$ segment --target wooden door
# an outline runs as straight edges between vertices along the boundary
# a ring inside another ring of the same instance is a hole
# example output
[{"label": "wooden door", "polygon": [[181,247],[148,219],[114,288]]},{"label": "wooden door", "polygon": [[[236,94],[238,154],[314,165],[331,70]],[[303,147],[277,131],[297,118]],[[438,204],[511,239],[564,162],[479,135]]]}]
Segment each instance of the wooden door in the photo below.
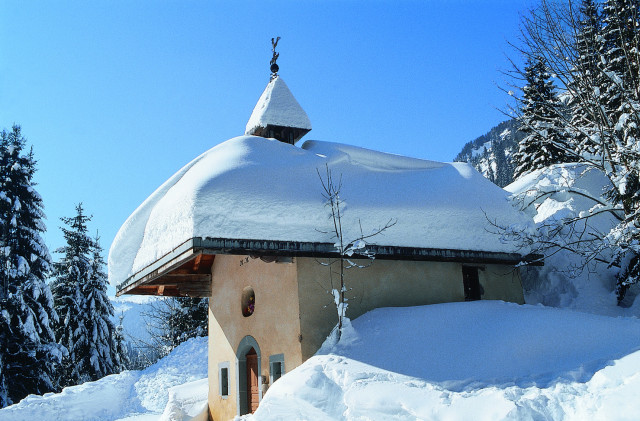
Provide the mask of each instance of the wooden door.
[{"label": "wooden door", "polygon": [[469,301],[480,300],[482,295],[482,289],[479,282],[478,267],[472,267],[462,266],[463,276],[463,284],[465,297],[465,301]]},{"label": "wooden door", "polygon": [[258,364],[257,355],[253,349],[251,349],[250,353],[246,355],[247,379],[247,400],[248,398],[247,407],[251,414],[258,408],[259,398],[258,369]]}]

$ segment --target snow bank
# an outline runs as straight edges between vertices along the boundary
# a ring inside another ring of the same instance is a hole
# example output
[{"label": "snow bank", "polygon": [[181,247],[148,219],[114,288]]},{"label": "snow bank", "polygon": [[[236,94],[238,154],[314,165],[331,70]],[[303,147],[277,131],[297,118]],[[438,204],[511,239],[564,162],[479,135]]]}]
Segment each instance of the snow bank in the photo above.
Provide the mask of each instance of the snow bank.
[{"label": "snow bank", "polygon": [[469,420],[534,419],[539,420],[636,419],[640,404],[636,397],[640,379],[640,320],[608,317],[538,306],[521,306],[502,302],[480,301],[471,303],[452,303],[410,308],[387,308],[374,310],[353,321],[355,335],[349,335],[349,344],[339,343],[330,355],[317,355],[280,379],[270,387],[254,416],[243,417],[248,420],[309,419],[328,420],[377,420],[436,419]]},{"label": "snow bank", "polygon": [[[540,306],[520,305],[495,301],[480,301],[467,303],[451,303],[409,308],[383,308],[372,311],[351,322],[349,333],[325,354],[318,354],[271,385],[254,415],[240,417],[246,420],[405,420],[409,419],[426,420],[635,420],[640,409],[637,393],[640,387],[640,320],[633,318],[615,318]],[[62,393],[28,397],[18,404],[0,410],[0,419],[8,421],[29,419],[56,420],[136,421],[206,419],[207,380],[206,338],[197,338],[184,343],[156,365],[140,372],[127,372],[65,389]]]},{"label": "snow bank", "polygon": [[162,412],[167,404],[168,400],[168,391],[170,387],[180,385],[207,377],[207,337],[191,338],[179,346],[172,352],[147,369],[141,371],[139,379],[134,385],[135,393],[139,400],[142,407],[151,412]]},{"label": "snow bank", "polygon": [[[143,371],[129,371],[106,377],[100,380],[66,388],[60,393],[41,396],[30,395],[19,403],[0,410],[0,419],[4,421],[40,420],[91,421],[107,421],[125,419],[129,420],[158,419],[169,402],[169,390],[173,387],[207,377],[207,338],[194,338],[180,345],[169,355]],[[174,407],[180,407],[187,415],[196,415],[196,402],[175,403],[180,401],[180,395],[174,391],[173,402]],[[196,396],[201,397],[202,393]]]},{"label": "snow bank", "polygon": [[131,393],[133,386],[138,378],[138,373],[130,371],[115,375],[111,375],[94,382],[88,382],[77,386],[67,387],[60,393],[55,394],[51,393],[42,396],[30,395],[18,403],[0,410],[0,418],[4,421],[47,420],[89,421],[94,420],[114,420],[130,413],[142,412],[137,399]]},{"label": "snow bank", "polygon": [[348,227],[346,239],[360,236],[359,219],[366,233],[385,225],[391,219],[397,219],[397,224],[371,240],[380,245],[506,252],[518,252],[513,244],[501,242],[497,236],[489,232],[487,218],[498,219],[504,224],[525,224],[529,221],[509,204],[507,193],[487,180],[467,163],[440,163],[398,156],[335,143],[308,141],[300,148],[262,137],[242,136],[223,142],[197,158],[172,177],[147,199],[122,226],[111,247],[109,257],[109,277],[112,283],[119,283],[193,237],[314,242],[333,242],[330,236],[319,231],[330,231],[330,222],[324,202],[318,170],[322,175],[328,165],[336,179],[342,178],[341,199],[345,202],[343,227]]},{"label": "snow bank", "polygon": [[201,421],[208,421],[208,379],[207,378],[173,387],[169,389],[169,400],[159,421],[176,421],[180,420]]}]

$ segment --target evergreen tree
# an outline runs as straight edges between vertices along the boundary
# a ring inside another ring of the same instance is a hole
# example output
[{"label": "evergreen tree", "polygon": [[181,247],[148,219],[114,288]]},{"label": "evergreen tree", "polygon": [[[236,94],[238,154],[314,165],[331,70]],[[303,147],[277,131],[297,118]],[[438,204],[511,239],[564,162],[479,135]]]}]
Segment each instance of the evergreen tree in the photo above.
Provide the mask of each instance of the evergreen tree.
[{"label": "evergreen tree", "polygon": [[106,295],[106,276],[103,269],[104,263],[101,257],[101,249],[97,242],[91,239],[87,232],[87,223],[92,218],[84,214],[82,204],[77,204],[75,217],[61,219],[69,228],[61,228],[67,245],[55,250],[63,255],[62,259],[54,264],[54,272],[55,280],[51,283],[56,308],[60,316],[60,321],[56,325],[56,336],[59,342],[68,349],[69,354],[63,361],[63,375],[61,381],[65,386],[98,379],[106,375],[116,372],[120,369],[116,346],[114,340],[115,328],[109,317],[113,315],[113,308]]},{"label": "evergreen tree", "polygon": [[115,328],[113,338],[115,345],[117,353],[116,354],[120,370],[130,369],[132,362],[129,356],[130,351],[125,340],[123,322],[124,315],[123,317],[122,313],[119,317],[119,324]]},{"label": "evergreen tree", "polygon": [[520,144],[514,158],[517,166],[513,177],[517,178],[534,170],[546,167],[552,164],[570,161],[569,148],[565,141],[566,134],[559,123],[561,119],[560,104],[556,97],[555,88],[549,74],[544,61],[541,57],[536,57],[529,61],[525,70],[526,85],[523,89],[523,93],[521,115],[519,119],[521,125],[520,130],[527,134]]},{"label": "evergreen tree", "polygon": [[485,162],[487,162],[487,168],[485,177],[495,184],[496,180],[495,174],[493,170],[493,165],[494,159],[492,159],[494,156],[494,147],[492,146],[491,150],[491,154],[485,147],[484,150],[482,157]]},{"label": "evergreen tree", "polygon": [[[621,181],[625,188],[611,189],[610,195],[617,201],[622,203],[626,210],[630,211],[638,206],[638,189],[637,144],[640,137],[640,123],[638,113],[640,109],[640,74],[639,70],[640,54],[640,34],[638,13],[640,6],[640,2],[636,0],[609,0],[604,3],[601,51],[603,66],[601,81],[601,102],[607,113],[609,123],[605,153],[609,155],[614,164],[611,170]],[[628,153],[633,150],[637,153]]]},{"label": "evergreen tree", "polygon": [[65,350],[56,344],[52,324],[58,320],[51,293],[45,279],[50,268],[50,255],[41,235],[45,231],[42,199],[34,188],[32,178],[35,172],[35,160],[31,151],[27,154],[22,153],[26,142],[19,126],[14,126],[10,132],[3,131],[0,135],[0,281],[0,407],[17,402],[28,394],[41,394],[58,389],[57,374],[58,365]]},{"label": "evergreen tree", "polygon": [[601,32],[599,48],[604,72],[602,82],[603,87],[601,91],[609,112],[620,114],[628,111],[626,101],[629,97],[638,92],[640,79],[638,58],[640,54],[637,49],[639,31],[638,24],[638,13],[640,6],[639,0],[607,0],[604,4],[602,14],[603,26]]},{"label": "evergreen tree", "polygon": [[91,380],[96,380],[110,374],[121,371],[121,358],[118,347],[115,341],[116,329],[112,321],[114,313],[113,306],[107,295],[107,276],[104,270],[105,263],[102,257],[102,249],[99,244],[99,240],[97,236],[93,242],[88,281],[81,289],[83,301],[83,314],[86,319],[85,324],[89,335],[84,354],[88,356],[88,360],[83,361],[86,368],[84,374]]},{"label": "evergreen tree", "polygon": [[606,111],[609,123],[606,132],[605,153],[610,162],[607,170],[613,186],[608,192],[609,198],[622,206],[625,216],[625,221],[616,233],[619,247],[615,255],[617,263],[623,263],[623,269],[618,280],[618,296],[622,300],[629,285],[640,281],[640,183],[640,20],[639,16],[640,2],[636,0],[607,0],[603,8],[603,21],[601,53],[603,66],[600,89],[602,108]]},{"label": "evergreen tree", "polygon": [[[542,56],[562,85],[567,87],[564,96],[569,98],[568,116],[558,113],[556,121],[580,143],[574,152],[576,159],[588,166],[599,170],[610,180],[607,195],[613,209],[612,214],[620,222],[610,232],[592,236],[589,240],[581,238],[579,245],[588,262],[595,258],[600,250],[607,250],[609,265],[620,267],[617,289],[619,299],[623,298],[629,285],[640,282],[640,44],[640,0],[605,0],[599,14],[597,2],[583,1],[579,16],[575,15],[571,4],[541,0],[539,4],[523,22],[523,39],[527,48],[522,48],[530,64],[538,56]],[[580,216],[579,220],[584,220],[601,212],[596,205],[587,215]],[[517,72],[529,81],[528,67],[525,74]],[[548,101],[549,108],[555,108],[553,101]],[[594,203],[600,202],[594,197]]]},{"label": "evergreen tree", "polygon": [[76,207],[77,215],[72,218],[60,218],[69,228],[62,228],[66,244],[55,251],[63,255],[62,259],[54,264],[54,279],[51,285],[56,309],[60,318],[55,327],[57,341],[68,349],[69,355],[64,359],[61,380],[63,386],[78,384],[81,380],[83,371],[78,363],[83,357],[82,353],[88,339],[87,329],[84,318],[81,313],[83,309],[82,285],[87,283],[90,270],[90,259],[89,254],[93,246],[92,241],[87,234],[87,222],[91,219],[83,213],[82,205]]},{"label": "evergreen tree", "polygon": [[570,126],[575,130],[568,130],[573,133],[576,154],[597,154],[601,152],[601,148],[598,143],[594,143],[593,139],[599,139],[597,128],[602,124],[594,124],[594,120],[600,120],[603,116],[596,112],[599,99],[599,89],[594,89],[597,85],[597,80],[601,74],[598,68],[600,58],[599,51],[601,43],[600,34],[602,27],[602,20],[596,3],[592,0],[583,0],[579,10],[580,19],[577,25],[577,31],[575,44],[576,54],[576,62],[572,69],[572,79],[569,85],[570,95],[568,104],[571,114]]},{"label": "evergreen tree", "polygon": [[496,178],[495,183],[501,187],[505,187],[513,181],[513,169],[510,162],[507,158],[505,152],[505,142],[497,142],[494,146],[494,151],[496,167]]},{"label": "evergreen tree", "polygon": [[208,317],[208,298],[198,298],[184,297],[178,298],[180,305],[180,311],[177,315],[177,324],[179,328],[179,344],[191,338],[207,335]]}]

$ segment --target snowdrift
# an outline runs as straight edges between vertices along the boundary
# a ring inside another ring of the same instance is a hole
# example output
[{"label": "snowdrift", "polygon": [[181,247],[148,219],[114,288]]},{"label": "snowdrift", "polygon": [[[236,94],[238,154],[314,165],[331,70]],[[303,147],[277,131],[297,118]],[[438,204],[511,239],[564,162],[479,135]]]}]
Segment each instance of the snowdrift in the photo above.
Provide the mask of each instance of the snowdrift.
[{"label": "snowdrift", "polygon": [[[271,385],[254,415],[242,417],[246,420],[441,420],[599,420],[635,420],[640,409],[637,393],[640,387],[640,321],[636,318],[609,317],[541,306],[519,305],[495,301],[480,301],[405,308],[385,308],[374,310],[353,321],[338,344],[326,348],[327,354],[318,354]],[[28,397],[18,404],[0,410],[1,420],[86,420],[107,421],[188,420],[199,413],[203,418],[207,391],[207,338],[189,340],[155,365],[141,372],[126,372],[89,383],[64,389],[62,393]]]},{"label": "snowdrift", "polygon": [[17,404],[0,410],[1,421],[48,420],[82,421],[143,420],[159,420],[164,410],[167,416],[179,414],[182,418],[165,418],[168,420],[187,419],[186,414],[195,415],[194,411],[202,410],[208,388],[206,382],[194,383],[186,386],[190,396],[197,399],[183,400],[184,388],[172,388],[207,377],[207,337],[189,339],[179,346],[170,354],[153,365],[142,371],[129,371],[105,377],[100,380],[66,388],[59,394],[48,393],[43,396],[30,395]]},{"label": "snowdrift", "polygon": [[585,419],[636,419],[640,404],[636,397],[640,380],[640,320],[633,318],[614,318],[565,310],[492,301],[480,301],[469,303],[451,303],[420,307],[378,309],[359,317],[329,354],[315,356],[273,384],[254,415],[244,418],[250,420],[312,419],[317,420],[369,420],[444,419],[473,420],[530,419],[542,420]]},{"label": "snowdrift", "polygon": [[[616,269],[608,268],[606,263],[592,261],[587,265],[575,254],[561,250],[545,259],[545,266],[538,268],[523,268],[523,284],[526,303],[566,308],[593,313],[620,316],[640,316],[640,301],[630,308],[624,308],[617,305],[617,299],[614,292]],[[514,204],[519,207],[523,200],[528,206],[524,209],[539,227],[583,215],[597,203],[586,196],[593,196],[606,203],[604,192],[609,183],[604,174],[583,164],[571,163],[554,165],[528,174],[504,188],[513,194]],[[602,213],[587,220],[586,227],[581,223],[577,225],[577,234],[581,233],[584,228],[587,238],[590,233],[607,233],[619,222],[609,213]],[[532,200],[540,193],[547,193],[536,200]]]}]

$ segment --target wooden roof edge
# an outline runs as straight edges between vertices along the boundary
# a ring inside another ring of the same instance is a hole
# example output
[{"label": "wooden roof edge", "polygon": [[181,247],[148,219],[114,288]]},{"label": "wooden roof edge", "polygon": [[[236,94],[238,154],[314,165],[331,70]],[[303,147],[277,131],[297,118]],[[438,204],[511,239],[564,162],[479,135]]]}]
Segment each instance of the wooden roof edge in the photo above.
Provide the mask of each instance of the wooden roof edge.
[{"label": "wooden roof edge", "polygon": [[196,246],[198,238],[191,238],[176,247],[171,251],[160,258],[129,277],[125,280],[116,286],[116,297],[128,292],[143,284],[145,284],[181,265],[188,261],[196,258],[199,253]]},{"label": "wooden roof edge", "polygon": [[[184,242],[165,255],[128,278],[123,282],[117,285],[117,296],[127,293],[138,286],[152,281],[201,254],[218,254],[264,256],[277,256],[331,258],[340,257],[332,243],[321,243],[290,241],[244,239],[209,238],[194,237]],[[536,254],[523,255],[518,253],[494,252],[484,251],[390,246],[375,245],[371,244],[366,247],[368,252],[374,253],[376,259],[392,260],[435,261],[471,263],[490,263],[514,265],[543,265],[543,256]],[[354,253],[353,259],[366,258],[366,256]]]},{"label": "wooden roof edge", "polygon": [[[262,240],[246,239],[198,238],[200,247],[204,253],[249,255],[258,256],[324,257],[333,258],[340,256],[332,243],[321,243],[290,241]],[[486,251],[411,247],[378,245],[374,244],[368,244],[365,250],[374,254],[376,259],[387,260],[429,260],[482,262],[489,263],[494,262],[512,264],[527,263],[536,259],[541,260],[543,256],[530,254],[525,256],[519,253],[496,252]],[[355,252],[353,258],[366,258],[366,256]]]}]

